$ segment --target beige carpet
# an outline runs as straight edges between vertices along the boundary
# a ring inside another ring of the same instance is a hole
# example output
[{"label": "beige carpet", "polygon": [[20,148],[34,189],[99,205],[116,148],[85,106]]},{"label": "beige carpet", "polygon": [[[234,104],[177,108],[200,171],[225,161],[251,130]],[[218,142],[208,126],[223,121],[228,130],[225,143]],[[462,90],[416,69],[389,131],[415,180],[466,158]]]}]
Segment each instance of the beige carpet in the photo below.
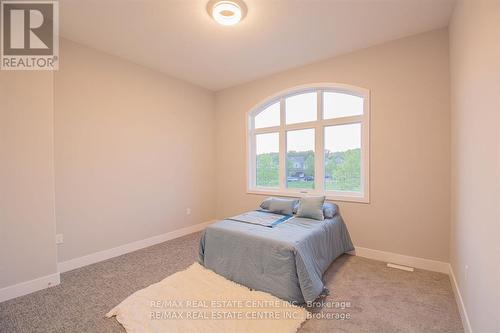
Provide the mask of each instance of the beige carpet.
[{"label": "beige carpet", "polygon": [[[117,321],[106,318],[106,313],[134,292],[157,282],[174,273],[187,268],[197,259],[199,233],[170,241],[132,253],[62,274],[61,285],[9,301],[0,303],[0,333],[69,332],[90,332],[123,333],[124,329]],[[336,260],[325,274],[324,279],[331,292],[324,300],[324,305],[311,310],[324,316],[329,313],[339,318],[335,319],[314,318],[307,320],[297,332],[311,332],[463,332],[458,311],[447,275],[419,270],[412,273],[387,268],[384,263],[363,258],[344,255]],[[349,314],[349,319],[341,318],[343,314]]]}]

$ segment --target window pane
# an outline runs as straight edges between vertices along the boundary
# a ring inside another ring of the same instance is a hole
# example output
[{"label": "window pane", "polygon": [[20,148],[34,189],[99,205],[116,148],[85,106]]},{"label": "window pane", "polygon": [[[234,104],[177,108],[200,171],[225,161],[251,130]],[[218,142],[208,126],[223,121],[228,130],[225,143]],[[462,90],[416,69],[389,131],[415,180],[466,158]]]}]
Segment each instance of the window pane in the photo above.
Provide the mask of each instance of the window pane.
[{"label": "window pane", "polygon": [[276,126],[280,126],[280,103],[279,101],[271,105],[266,108],[257,115],[255,117],[255,128],[260,128]]},{"label": "window pane", "polygon": [[315,129],[304,129],[306,130],[287,131],[287,148],[286,161],[287,177],[286,182],[288,188],[311,189],[314,189],[314,165]]},{"label": "window pane", "polygon": [[291,124],[317,120],[317,92],[310,92],[312,93],[307,93],[296,95],[286,98],[285,102],[286,114],[286,124]]},{"label": "window pane", "polygon": [[256,135],[256,187],[279,187],[279,133],[267,133],[265,134],[260,134]]},{"label": "window pane", "polygon": [[362,115],[363,113],[363,98],[356,96],[343,93],[331,92],[324,92],[323,98],[324,114],[324,119],[328,119],[335,118],[351,116]]},{"label": "window pane", "polygon": [[341,125],[325,127],[324,137],[325,141],[325,190],[361,192],[361,124],[357,123],[355,124]]}]

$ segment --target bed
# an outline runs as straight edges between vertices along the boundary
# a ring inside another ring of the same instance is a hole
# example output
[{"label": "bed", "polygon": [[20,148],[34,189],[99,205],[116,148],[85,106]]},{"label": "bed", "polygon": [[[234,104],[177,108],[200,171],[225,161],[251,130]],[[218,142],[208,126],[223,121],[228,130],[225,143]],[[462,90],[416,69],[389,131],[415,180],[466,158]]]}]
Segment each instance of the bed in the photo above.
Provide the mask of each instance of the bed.
[{"label": "bed", "polygon": [[215,223],[207,227],[201,236],[199,250],[199,262],[206,267],[231,280],[256,290],[267,292],[285,300],[299,304],[313,301],[326,290],[322,280],[323,274],[335,258],[346,252],[354,249],[347,229],[340,214],[336,213],[332,218],[321,221],[305,218],[295,217],[271,228],[259,225],[226,219]]}]

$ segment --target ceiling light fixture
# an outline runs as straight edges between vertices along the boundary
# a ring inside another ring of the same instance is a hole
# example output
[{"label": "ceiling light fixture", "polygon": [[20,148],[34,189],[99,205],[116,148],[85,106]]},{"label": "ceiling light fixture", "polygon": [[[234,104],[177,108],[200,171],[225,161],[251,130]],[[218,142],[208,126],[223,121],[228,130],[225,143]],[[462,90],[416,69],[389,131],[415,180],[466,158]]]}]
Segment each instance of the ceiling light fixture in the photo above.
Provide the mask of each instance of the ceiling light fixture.
[{"label": "ceiling light fixture", "polygon": [[244,2],[240,0],[230,0],[232,1],[224,0],[223,1],[217,0],[213,0],[208,2],[207,7],[208,12],[216,22],[222,25],[230,26],[236,24],[242,20],[246,14],[246,6]]}]

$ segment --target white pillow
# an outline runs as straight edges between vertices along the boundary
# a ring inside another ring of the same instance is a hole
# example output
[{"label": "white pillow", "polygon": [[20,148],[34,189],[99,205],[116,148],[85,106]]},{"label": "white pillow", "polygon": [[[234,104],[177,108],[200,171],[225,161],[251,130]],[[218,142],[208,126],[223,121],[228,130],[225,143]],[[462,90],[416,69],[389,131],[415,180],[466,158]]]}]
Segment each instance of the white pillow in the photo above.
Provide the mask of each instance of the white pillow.
[{"label": "white pillow", "polygon": [[318,197],[305,197],[301,198],[297,212],[297,217],[308,218],[322,221],[324,218],[323,209],[323,205],[325,200],[325,196]]}]

